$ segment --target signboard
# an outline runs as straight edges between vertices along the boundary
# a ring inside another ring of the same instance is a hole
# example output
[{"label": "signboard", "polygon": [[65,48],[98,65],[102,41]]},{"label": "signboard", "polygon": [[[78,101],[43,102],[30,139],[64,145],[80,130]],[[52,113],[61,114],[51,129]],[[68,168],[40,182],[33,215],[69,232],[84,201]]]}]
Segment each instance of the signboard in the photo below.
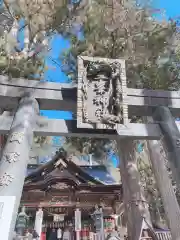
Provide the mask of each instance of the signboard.
[{"label": "signboard", "polygon": [[63,207],[48,207],[47,210],[49,213],[56,214],[66,214],[67,210],[67,208]]},{"label": "signboard", "polygon": [[86,128],[107,129],[116,129],[116,125],[123,127],[128,124],[128,111],[127,98],[126,79],[125,60],[121,59],[112,59],[95,57],[79,56],[78,59],[78,87],[77,110],[77,127],[82,128]]},{"label": "signboard", "polygon": [[53,221],[56,222],[60,222],[64,221],[64,216],[66,215],[62,214],[55,214],[53,217]]},{"label": "signboard", "polygon": [[[71,207],[75,205],[75,202],[67,201],[62,202],[62,201],[57,200],[57,201],[41,202],[40,201],[40,206],[42,207],[46,207],[48,206],[52,208],[60,208],[67,207]],[[31,204],[22,203],[26,206],[28,206]],[[33,205],[33,203],[31,203],[32,207]]]},{"label": "signboard", "polygon": [[76,209],[75,212],[75,231],[81,231],[81,211],[78,209]]},{"label": "signboard", "polygon": [[16,200],[15,196],[0,196],[0,225],[1,239],[6,240],[8,240],[10,236],[11,235],[8,235],[13,233],[10,233],[11,225],[11,223],[13,215],[15,204],[15,200]]}]

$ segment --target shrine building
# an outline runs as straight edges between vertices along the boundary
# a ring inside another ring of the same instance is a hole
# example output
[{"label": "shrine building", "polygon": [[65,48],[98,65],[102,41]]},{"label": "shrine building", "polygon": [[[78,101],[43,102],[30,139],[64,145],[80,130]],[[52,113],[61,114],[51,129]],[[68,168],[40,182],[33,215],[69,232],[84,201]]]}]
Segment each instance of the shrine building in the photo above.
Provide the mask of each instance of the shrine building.
[{"label": "shrine building", "polygon": [[114,179],[112,175],[107,171],[106,167],[98,164],[90,166],[85,164],[81,165],[81,161],[77,162],[77,158],[74,156],[67,157],[66,151],[58,151],[52,160],[43,165],[41,165],[29,172],[25,180],[21,202],[21,206],[26,206],[26,212],[30,219],[30,225],[33,225],[36,220],[36,217],[38,209],[42,209],[43,213],[42,226],[42,231],[46,236],[46,240],[53,227],[54,229],[70,227],[74,232],[75,226],[75,211],[78,209],[81,213],[81,239],[89,239],[90,236],[90,232],[94,232],[94,227],[92,215],[95,210],[95,206],[101,207],[103,212],[104,226],[105,232],[109,232],[117,225],[123,225],[123,216],[124,208],[122,202],[122,185]]}]

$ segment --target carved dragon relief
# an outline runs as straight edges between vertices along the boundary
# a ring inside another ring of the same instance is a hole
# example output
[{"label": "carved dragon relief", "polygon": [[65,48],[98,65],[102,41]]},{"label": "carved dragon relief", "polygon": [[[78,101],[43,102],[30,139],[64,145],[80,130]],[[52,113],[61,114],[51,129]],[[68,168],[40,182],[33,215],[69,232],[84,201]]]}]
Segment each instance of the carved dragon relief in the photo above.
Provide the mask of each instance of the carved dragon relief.
[{"label": "carved dragon relief", "polygon": [[81,90],[82,122],[84,123],[95,124],[99,123],[104,124],[109,128],[113,128],[117,124],[124,124],[123,117],[123,101],[122,94],[123,96],[122,85],[121,72],[122,70],[120,62],[115,60],[110,62],[100,59],[93,58],[93,61],[89,60],[87,56],[85,61],[83,59],[83,66],[81,66]]}]

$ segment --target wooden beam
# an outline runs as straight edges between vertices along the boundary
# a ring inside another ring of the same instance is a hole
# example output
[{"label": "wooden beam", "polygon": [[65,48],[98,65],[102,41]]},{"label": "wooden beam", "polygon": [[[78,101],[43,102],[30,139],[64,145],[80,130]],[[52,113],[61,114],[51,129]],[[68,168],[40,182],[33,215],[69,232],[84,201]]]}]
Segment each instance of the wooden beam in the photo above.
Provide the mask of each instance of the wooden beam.
[{"label": "wooden beam", "polygon": [[[35,89],[41,90],[64,91],[72,89],[77,89],[77,84],[67,83],[60,83],[54,82],[40,81],[30,80],[20,79],[16,79],[8,80],[7,77],[0,75],[0,85],[6,87],[4,86],[15,87],[25,89],[30,89],[37,90]],[[179,99],[180,101],[180,91],[171,91],[157,90],[139,89],[127,88],[127,92],[128,96],[145,97],[164,98]]]},{"label": "wooden beam", "polygon": [[[30,202],[21,200],[21,205],[31,208],[38,207],[68,207],[66,208],[70,207],[74,207],[77,206],[78,202],[63,202],[55,203],[57,202],[52,203],[50,202],[34,201]],[[86,208],[93,207],[95,206],[95,202],[81,202],[79,207],[82,208]]]},{"label": "wooden beam", "polygon": [[129,114],[130,116],[134,115],[141,116],[152,116],[152,114],[155,108],[156,107],[160,105],[166,106],[170,108],[174,116],[179,116],[180,104],[180,91],[171,91],[157,90],[137,89],[128,88],[127,91],[128,91],[127,95],[128,95],[127,99],[127,103],[129,107]]},{"label": "wooden beam", "polygon": [[[45,82],[30,80],[18,79],[13,79],[9,82],[6,77],[0,75],[0,108],[5,110],[9,110],[16,109],[20,98],[24,95],[25,92],[32,90],[33,94],[38,101],[40,105],[40,109],[45,110],[63,110],[76,112],[77,92],[77,84],[59,83]],[[127,88],[127,100],[129,116],[134,116],[132,115],[141,116],[151,115],[155,107],[161,105],[167,106],[171,109],[173,116],[179,116],[180,108],[180,91],[169,91],[157,90],[137,89]]]},{"label": "wooden beam", "polygon": [[52,82],[44,81],[28,80],[20,78],[16,79],[15,78],[11,79],[9,79],[5,76],[0,75],[0,85],[17,87],[28,88],[36,89],[51,90],[58,91],[62,89],[77,88],[77,84],[69,83],[62,83]]},{"label": "wooden beam", "polygon": [[[39,117],[38,121],[39,125],[37,125],[34,132],[36,135],[43,136],[74,136],[83,137],[88,136],[86,137],[105,138],[115,139],[119,138],[128,137],[135,139],[157,139],[157,140],[161,138],[161,132],[159,126],[156,124],[149,124],[131,123],[126,126],[126,128],[122,129],[120,128],[118,131],[119,136],[118,136],[116,131],[114,130],[106,130],[100,129],[102,130],[88,129],[78,129],[76,126],[77,124],[75,120],[70,120],[70,121],[55,119],[50,119],[42,117]],[[13,120],[13,116],[0,116],[0,134],[7,134],[9,131]],[[180,123],[178,122],[177,121],[177,125],[180,131]]]},{"label": "wooden beam", "polygon": [[40,109],[45,110],[56,110],[75,111],[76,107],[77,95],[77,89],[75,85],[69,84],[60,84],[56,83],[25,80],[21,79],[17,80],[14,79],[10,81],[5,80],[5,76],[0,76],[0,108],[8,110],[16,109],[21,96],[22,98],[27,91],[32,91],[32,95],[37,99],[40,105]]},{"label": "wooden beam", "polygon": [[180,99],[180,91],[170,91],[162,90],[142,89],[138,89],[128,88],[128,94],[129,96],[146,97],[164,98]]}]

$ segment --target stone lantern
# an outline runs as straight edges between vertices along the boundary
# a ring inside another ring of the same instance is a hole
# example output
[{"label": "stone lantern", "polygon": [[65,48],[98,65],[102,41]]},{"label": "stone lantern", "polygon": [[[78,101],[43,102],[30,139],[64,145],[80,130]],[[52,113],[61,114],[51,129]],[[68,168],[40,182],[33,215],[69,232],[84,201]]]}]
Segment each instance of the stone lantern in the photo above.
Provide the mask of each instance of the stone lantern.
[{"label": "stone lantern", "polygon": [[104,240],[104,224],[103,213],[102,208],[99,208],[97,204],[95,207],[95,210],[91,216],[92,216],[92,218],[94,221],[95,226],[97,235],[98,235],[98,239],[103,240]]},{"label": "stone lantern", "polygon": [[29,218],[25,211],[25,207],[23,206],[20,213],[18,214],[16,222],[16,230],[18,234],[18,235],[23,236],[24,233],[26,228],[28,227]]}]

